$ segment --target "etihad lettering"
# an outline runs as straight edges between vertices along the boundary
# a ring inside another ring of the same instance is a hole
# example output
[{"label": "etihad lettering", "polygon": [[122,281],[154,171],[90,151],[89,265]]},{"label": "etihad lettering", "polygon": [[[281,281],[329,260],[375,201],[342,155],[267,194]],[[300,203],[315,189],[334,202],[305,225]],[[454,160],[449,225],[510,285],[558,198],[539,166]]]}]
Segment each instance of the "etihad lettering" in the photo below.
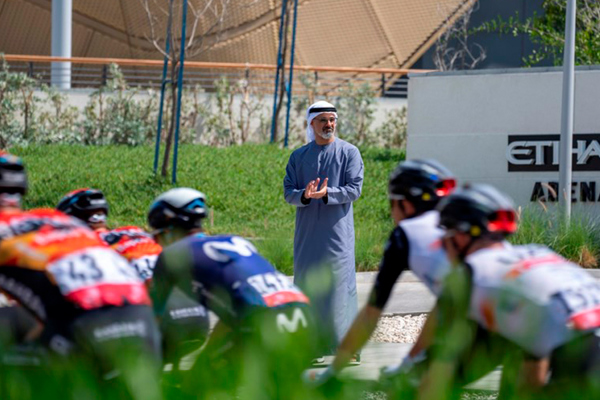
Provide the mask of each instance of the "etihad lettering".
[{"label": "etihad lettering", "polygon": [[[506,158],[508,162],[508,172],[559,171],[559,159],[560,139],[560,135],[509,135],[506,151]],[[574,134],[572,153],[574,171],[595,171],[600,170],[600,134]]]}]

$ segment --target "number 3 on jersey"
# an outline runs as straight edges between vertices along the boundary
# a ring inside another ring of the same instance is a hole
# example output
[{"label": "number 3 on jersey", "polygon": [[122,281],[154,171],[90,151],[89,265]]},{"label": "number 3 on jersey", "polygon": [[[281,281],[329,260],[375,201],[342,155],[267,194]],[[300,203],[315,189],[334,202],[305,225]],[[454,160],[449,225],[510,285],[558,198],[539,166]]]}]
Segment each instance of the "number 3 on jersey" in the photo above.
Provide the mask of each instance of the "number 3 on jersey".
[{"label": "number 3 on jersey", "polygon": [[135,283],[139,279],[133,270],[128,266],[127,261],[113,252],[103,248],[94,248],[81,253],[70,254],[56,261],[49,266],[48,271],[53,277],[61,292],[66,296],[73,292],[82,288],[107,283]]}]

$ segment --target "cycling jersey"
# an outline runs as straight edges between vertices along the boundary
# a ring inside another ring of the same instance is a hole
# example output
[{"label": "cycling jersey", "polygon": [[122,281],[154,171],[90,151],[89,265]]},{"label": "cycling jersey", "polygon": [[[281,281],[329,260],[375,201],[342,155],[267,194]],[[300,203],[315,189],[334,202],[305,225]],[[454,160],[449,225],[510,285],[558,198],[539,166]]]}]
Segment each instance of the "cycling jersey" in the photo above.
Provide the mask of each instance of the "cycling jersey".
[{"label": "cycling jersey", "polygon": [[139,227],[133,226],[124,226],[108,231],[104,231],[99,233],[100,238],[120,254],[125,257],[136,270],[142,279],[147,280],[151,279],[156,261],[162,249],[160,245],[156,243],[151,235]]},{"label": "cycling jersey", "polygon": [[4,291],[30,311],[36,318],[45,323],[54,322],[69,322],[84,312],[108,306],[139,305],[149,305],[150,301],[142,281],[128,265],[127,261],[102,242],[95,233],[80,221],[55,210],[47,209],[40,209],[24,212],[0,212],[0,290]]},{"label": "cycling jersey", "polygon": [[159,316],[164,313],[167,297],[173,287],[178,287],[189,295],[195,293],[200,302],[217,314],[222,321],[231,327],[237,327],[248,317],[259,311],[282,307],[289,305],[308,305],[308,298],[281,273],[277,271],[268,261],[258,254],[254,246],[245,239],[235,236],[213,236],[193,235],[181,240],[166,248],[159,258],[155,271],[153,287],[153,296],[155,311]]},{"label": "cycling jersey", "polygon": [[394,284],[402,272],[409,269],[428,287],[431,292],[438,296],[441,291],[442,283],[444,278],[450,270],[450,264],[442,247],[441,239],[444,233],[438,226],[440,214],[436,211],[429,211],[421,215],[401,221],[391,234],[385,248],[384,254],[369,302],[371,306],[383,309],[391,294]]},{"label": "cycling jersey", "polygon": [[[201,345],[207,337],[209,329],[209,319],[208,312],[200,303],[179,291],[173,291],[166,304],[165,314],[161,320],[160,328],[163,335],[163,357],[170,362],[195,349]],[[162,248],[149,233],[136,226],[126,226],[100,232],[96,231],[102,240],[127,259],[142,279],[151,284],[153,273],[157,260]]]},{"label": "cycling jersey", "polygon": [[471,318],[486,329],[497,333],[518,345],[531,355],[538,357],[549,356],[553,350],[600,327],[600,283],[579,266],[566,260],[546,247],[535,245],[499,248],[487,248],[476,252],[466,257],[466,262],[472,273],[469,314]]}]

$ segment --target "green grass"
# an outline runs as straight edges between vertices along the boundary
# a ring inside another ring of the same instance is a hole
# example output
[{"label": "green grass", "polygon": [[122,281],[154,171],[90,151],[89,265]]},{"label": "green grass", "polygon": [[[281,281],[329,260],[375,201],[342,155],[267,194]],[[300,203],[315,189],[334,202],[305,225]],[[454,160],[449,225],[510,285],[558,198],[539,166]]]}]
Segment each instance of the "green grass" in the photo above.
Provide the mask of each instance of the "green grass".
[{"label": "green grass", "polygon": [[[291,150],[268,145],[248,145],[223,148],[185,145],[180,147],[177,186],[188,186],[203,191],[207,196],[212,215],[206,225],[210,233],[231,233],[250,238],[257,246],[260,252],[285,273],[292,273],[295,208],[286,203],[283,197],[283,181],[286,166]],[[84,187],[101,188],[110,203],[109,224],[114,227],[127,224],[146,226],[146,215],[153,198],[172,187],[169,179],[156,178],[153,173],[153,148],[149,146],[132,147],[120,146],[89,147],[80,146],[54,145],[10,149],[13,153],[23,157],[29,173],[30,188],[24,207],[55,207],[62,196],[73,189]],[[398,162],[404,158],[404,152],[397,150],[368,148],[361,151],[365,165],[365,179],[361,197],[354,205],[356,238],[357,270],[375,270],[382,255],[384,242],[393,226],[389,213],[389,204],[386,197],[388,175]]]},{"label": "green grass", "polygon": [[[248,145],[223,148],[185,145],[180,148],[178,178],[178,185],[194,187],[206,193],[212,214],[206,225],[209,233],[233,233],[249,238],[256,244],[260,252],[284,273],[292,274],[295,209],[283,200],[283,180],[285,169],[291,150],[268,145]],[[134,147],[118,146],[56,146],[35,146],[11,149],[14,153],[22,156],[27,164],[30,182],[30,191],[26,198],[25,207],[54,207],[65,193],[80,187],[94,187],[103,190],[111,206],[109,221],[113,227],[129,224],[145,226],[147,210],[155,197],[172,186],[169,179],[156,178],[153,173],[153,148],[149,146]],[[383,252],[383,247],[393,225],[389,213],[389,205],[386,194],[388,174],[404,156],[403,151],[377,148],[361,149],[365,167],[365,179],[361,197],[354,205],[357,271],[376,270]],[[522,211],[519,232],[510,240],[514,243],[539,243],[547,245],[566,257],[586,267],[597,267],[600,252],[600,227],[582,216],[573,216],[571,226],[564,225],[560,216],[533,204]]]}]

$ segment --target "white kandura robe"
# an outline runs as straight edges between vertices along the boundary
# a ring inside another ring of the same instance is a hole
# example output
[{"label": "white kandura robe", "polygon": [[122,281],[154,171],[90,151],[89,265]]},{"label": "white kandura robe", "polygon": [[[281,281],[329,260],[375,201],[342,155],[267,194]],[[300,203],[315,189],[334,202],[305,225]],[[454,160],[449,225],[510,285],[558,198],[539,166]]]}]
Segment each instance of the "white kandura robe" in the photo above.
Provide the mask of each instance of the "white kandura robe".
[{"label": "white kandura robe", "polygon": [[[357,301],[355,263],[355,238],[352,202],[358,199],[361,193],[364,174],[364,166],[359,150],[354,146],[343,140],[336,138],[330,145],[318,145],[315,140],[294,151],[289,159],[284,180],[284,196],[286,201],[296,207],[296,223],[294,241],[294,282],[310,294],[312,290],[306,287],[308,272],[320,265],[331,266],[335,285],[332,293],[324,298],[311,300],[321,318],[335,323],[335,335],[338,341],[345,335],[357,313]],[[327,204],[321,199],[313,199],[306,205],[301,203],[301,197],[308,183],[318,178],[323,179],[328,178]]]}]

